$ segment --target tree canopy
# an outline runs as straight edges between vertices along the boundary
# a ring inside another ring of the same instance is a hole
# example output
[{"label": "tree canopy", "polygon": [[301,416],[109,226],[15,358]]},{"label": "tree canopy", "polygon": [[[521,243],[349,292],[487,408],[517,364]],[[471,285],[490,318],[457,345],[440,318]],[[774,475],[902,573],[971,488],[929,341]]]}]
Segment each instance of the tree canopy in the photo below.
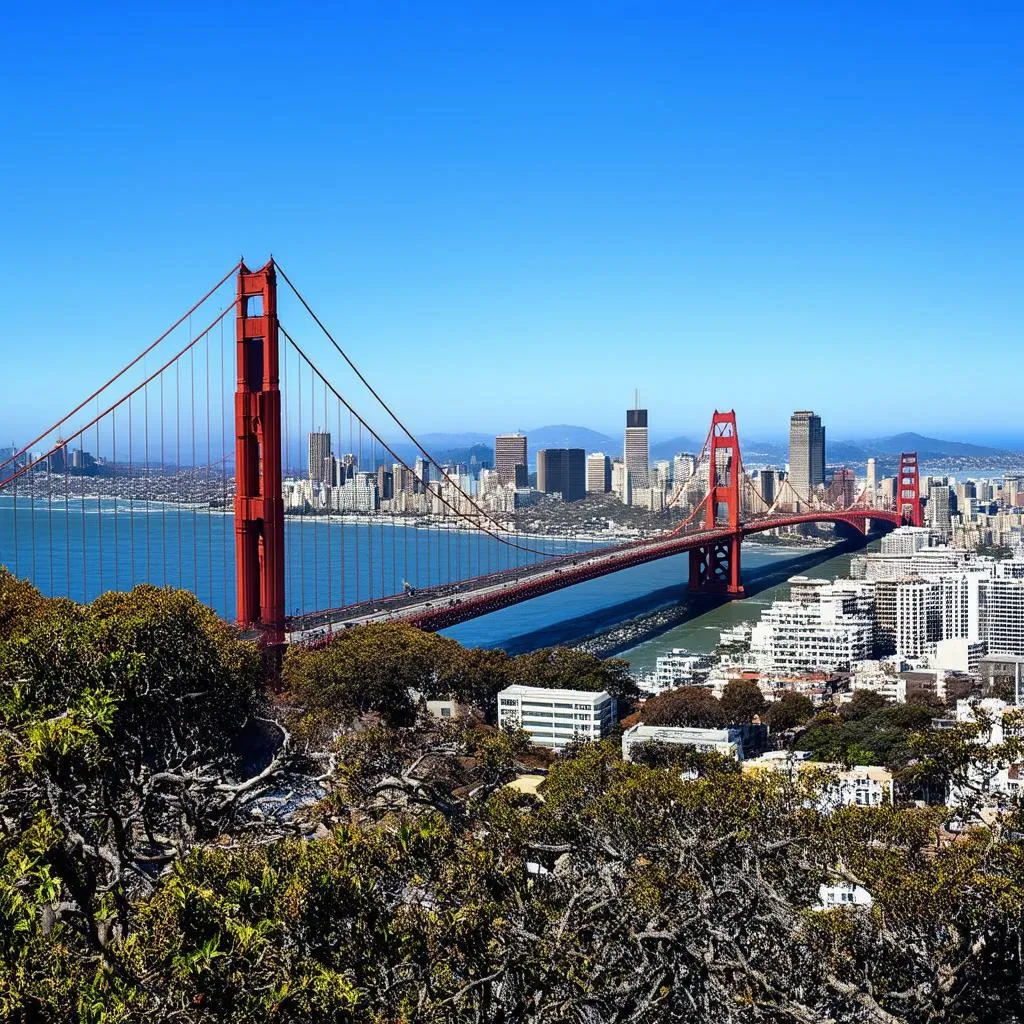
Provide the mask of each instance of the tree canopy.
[{"label": "tree canopy", "polygon": [[666,691],[646,701],[640,711],[641,722],[648,725],[683,726],[714,728],[724,726],[728,721],[720,702],[708,688],[696,686],[689,686]]},{"label": "tree canopy", "polygon": [[[364,1024],[494,1024],[716,1022],[723,1024],[1021,1024],[1024,934],[1024,849],[1018,817],[950,834],[948,808],[823,808],[816,772],[740,772],[734,763],[650,744],[627,764],[613,742],[575,744],[561,756],[539,759],[522,733],[500,732],[471,718],[442,724],[411,716],[397,689],[418,683],[488,695],[516,659],[478,655],[444,677],[435,659],[451,642],[403,631],[352,631],[321,650],[289,653],[287,707],[279,707],[261,688],[261,653],[187,595],[148,587],[83,606],[42,599],[0,575],[0,614],[8,616],[0,647],[0,1018],[20,1024],[249,1024],[253,1022]],[[990,748],[976,742],[991,722],[928,731],[917,708],[857,708],[852,716],[818,714],[806,732],[825,746],[893,728],[905,735],[908,773],[981,791],[984,770],[1019,755],[1019,740]],[[333,721],[328,749],[296,754],[286,729],[299,692],[313,701],[322,680],[328,694],[312,709]],[[703,689],[673,691],[647,703],[669,718],[705,716],[713,697]],[[872,908],[820,909],[820,886],[859,885],[874,899]],[[556,655],[537,660],[536,674],[550,681],[589,663]],[[276,737],[254,767],[243,750],[254,722]],[[539,789],[506,786],[526,768],[544,774]],[[369,664],[378,655],[390,660],[387,672]]]}]

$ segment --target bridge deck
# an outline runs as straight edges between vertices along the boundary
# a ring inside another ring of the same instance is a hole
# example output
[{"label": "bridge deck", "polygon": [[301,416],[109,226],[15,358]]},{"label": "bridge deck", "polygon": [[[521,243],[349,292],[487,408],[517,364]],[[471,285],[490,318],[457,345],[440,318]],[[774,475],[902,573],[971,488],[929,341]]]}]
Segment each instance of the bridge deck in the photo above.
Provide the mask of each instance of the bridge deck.
[{"label": "bridge deck", "polygon": [[[677,555],[731,537],[735,532],[728,527],[695,531],[677,536],[667,535],[647,541],[597,549],[591,552],[570,554],[533,566],[509,569],[462,582],[349,606],[291,620],[287,634],[288,642],[308,642],[338,630],[372,622],[404,621],[430,631],[440,630],[557,590],[656,560]],[[813,513],[751,521],[739,527],[740,536],[787,526],[818,522],[844,523],[865,533],[871,521],[897,526],[897,517],[889,512],[868,509]]]}]

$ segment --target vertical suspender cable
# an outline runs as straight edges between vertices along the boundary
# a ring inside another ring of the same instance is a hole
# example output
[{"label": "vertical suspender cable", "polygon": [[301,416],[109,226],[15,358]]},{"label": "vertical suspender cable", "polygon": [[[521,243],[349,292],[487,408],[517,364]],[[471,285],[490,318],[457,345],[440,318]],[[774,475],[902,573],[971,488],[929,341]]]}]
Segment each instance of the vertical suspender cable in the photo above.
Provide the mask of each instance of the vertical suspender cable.
[{"label": "vertical suspender cable", "polygon": [[[327,573],[327,601],[326,608],[332,608],[332,576],[333,572],[332,549],[332,512],[330,498],[328,498],[327,507],[327,529],[326,533],[327,551],[326,561]],[[324,427],[327,432],[330,427],[330,420],[328,404],[328,391],[326,383],[324,383]],[[334,478],[328,481],[328,488],[327,492],[329,496],[333,496]],[[332,460],[330,464],[333,472],[336,463]]]},{"label": "vertical suspender cable", "polygon": [[199,592],[198,579],[199,571],[197,553],[197,525],[198,511],[194,490],[197,484],[196,469],[195,407],[195,351],[194,347],[189,350],[190,362],[190,409],[191,431],[191,465],[187,476],[189,497],[192,505],[193,576],[194,592],[197,596]]},{"label": "vertical suspender cable", "polygon": [[[98,549],[98,593],[103,594],[103,528],[101,494],[101,474],[97,472],[95,478],[97,482],[96,492],[97,496],[97,527]],[[99,418],[96,422],[96,460],[100,460],[100,447]],[[99,403],[97,399],[97,415],[99,412]]]}]

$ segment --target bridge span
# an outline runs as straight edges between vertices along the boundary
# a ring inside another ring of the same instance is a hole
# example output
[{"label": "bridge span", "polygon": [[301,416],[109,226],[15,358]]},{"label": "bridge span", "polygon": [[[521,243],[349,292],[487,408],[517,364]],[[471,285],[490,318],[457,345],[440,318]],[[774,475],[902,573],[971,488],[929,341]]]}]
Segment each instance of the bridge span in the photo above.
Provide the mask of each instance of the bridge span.
[{"label": "bridge span", "polygon": [[[687,552],[690,592],[742,596],[741,544],[752,533],[813,523],[844,524],[865,534],[871,522],[890,526],[923,521],[916,455],[902,455],[894,494],[854,493],[853,470],[837,469],[831,484],[801,495],[788,478],[771,494],[744,469],[735,412],[715,410],[702,450],[689,475],[658,496],[677,525],[654,537],[573,553],[575,537],[539,538],[519,531],[512,508],[516,482],[499,480],[499,493],[476,494],[459,471],[440,464],[368,381],[279,265],[272,260],[256,271],[239,262],[172,326],[64,416],[17,451],[0,457],[0,513],[11,509],[11,529],[0,532],[0,563],[43,584],[44,592],[88,600],[100,593],[145,582],[185,587],[269,645],[306,640],[358,623],[399,619],[433,631],[602,576]],[[360,393],[386,418],[386,429],[376,430],[345,396],[336,374],[353,374]],[[278,292],[278,276],[288,285],[284,326]],[[303,519],[290,525],[286,559],[285,512]],[[419,541],[429,530],[431,544],[422,558]],[[399,434],[406,449],[384,439]]]},{"label": "bridge span", "polygon": [[[734,533],[727,528],[712,528],[674,536],[657,537],[645,542],[602,547],[589,552],[566,555],[532,567],[511,569],[409,595],[405,594],[288,620],[286,633],[288,642],[308,642],[352,626],[378,622],[406,622],[428,631],[439,631],[519,603],[581,583],[653,561],[730,542]],[[741,529],[742,536],[778,528],[820,522],[846,525],[865,535],[875,523],[887,529],[898,525],[898,517],[893,512],[851,510],[825,514],[818,513],[746,522]],[[705,587],[691,585],[692,591],[711,592]]]}]

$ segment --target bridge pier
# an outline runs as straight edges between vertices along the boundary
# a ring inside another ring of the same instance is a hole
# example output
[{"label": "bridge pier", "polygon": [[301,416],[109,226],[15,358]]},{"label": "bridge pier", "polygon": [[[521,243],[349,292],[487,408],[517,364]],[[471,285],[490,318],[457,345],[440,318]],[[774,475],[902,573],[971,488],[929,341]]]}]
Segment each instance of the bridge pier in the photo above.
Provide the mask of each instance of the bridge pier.
[{"label": "bridge pier", "polygon": [[688,588],[689,592],[734,597],[742,597],[744,593],[741,576],[741,535],[737,533],[689,550],[689,579]]}]

